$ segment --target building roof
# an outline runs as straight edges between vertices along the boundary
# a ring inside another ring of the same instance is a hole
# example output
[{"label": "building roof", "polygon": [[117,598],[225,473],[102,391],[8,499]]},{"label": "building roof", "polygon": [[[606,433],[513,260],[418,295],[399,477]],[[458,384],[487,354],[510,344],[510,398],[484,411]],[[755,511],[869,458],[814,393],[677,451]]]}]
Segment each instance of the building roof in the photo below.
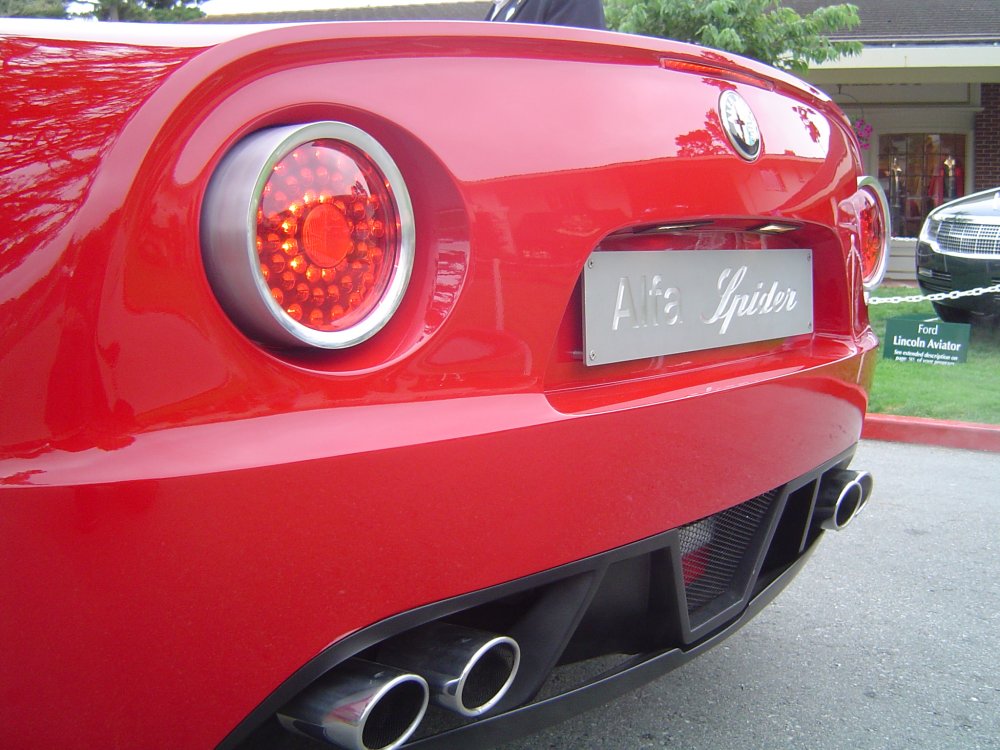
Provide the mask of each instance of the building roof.
[{"label": "building roof", "polygon": [[[860,41],[870,45],[934,43],[941,44],[1000,42],[1000,2],[996,0],[846,0],[858,7],[861,25],[853,29],[829,35],[834,39]],[[784,4],[804,15],[820,7],[837,3],[841,0],[785,0]]]},{"label": "building roof", "polygon": [[[862,23],[858,28],[831,34],[831,38],[861,41],[869,45],[967,43],[978,44],[1000,42],[1000,0],[848,0],[858,7]],[[377,20],[483,20],[490,6],[490,0],[479,0],[471,2],[441,2],[308,11],[278,11],[266,13],[209,16],[199,20],[210,23],[264,23]],[[785,5],[804,15],[822,6],[835,4],[841,0],[784,0]]]}]

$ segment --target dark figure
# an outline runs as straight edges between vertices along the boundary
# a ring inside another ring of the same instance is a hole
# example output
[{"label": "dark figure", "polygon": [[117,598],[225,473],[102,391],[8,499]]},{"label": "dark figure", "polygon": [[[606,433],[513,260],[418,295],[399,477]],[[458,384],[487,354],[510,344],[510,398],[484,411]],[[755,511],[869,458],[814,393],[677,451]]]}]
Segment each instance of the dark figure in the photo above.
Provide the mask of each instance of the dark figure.
[{"label": "dark figure", "polygon": [[606,29],[602,0],[496,0],[485,20],[562,25],[600,29]]}]

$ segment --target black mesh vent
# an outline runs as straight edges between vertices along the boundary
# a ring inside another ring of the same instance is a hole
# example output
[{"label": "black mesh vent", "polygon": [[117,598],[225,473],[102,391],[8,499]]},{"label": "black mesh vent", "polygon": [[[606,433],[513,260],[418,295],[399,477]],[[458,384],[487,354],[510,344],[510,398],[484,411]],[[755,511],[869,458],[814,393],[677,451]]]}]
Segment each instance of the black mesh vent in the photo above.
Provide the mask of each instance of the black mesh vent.
[{"label": "black mesh vent", "polygon": [[703,520],[679,528],[687,607],[689,615],[732,589],[743,566],[754,561],[745,554],[776,496],[772,491]]}]

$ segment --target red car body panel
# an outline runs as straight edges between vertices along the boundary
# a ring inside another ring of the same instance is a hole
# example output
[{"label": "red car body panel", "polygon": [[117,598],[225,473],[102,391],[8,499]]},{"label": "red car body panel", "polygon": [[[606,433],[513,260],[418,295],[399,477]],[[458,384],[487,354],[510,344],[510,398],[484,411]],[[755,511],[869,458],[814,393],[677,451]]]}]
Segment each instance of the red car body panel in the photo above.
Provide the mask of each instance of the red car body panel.
[{"label": "red car body panel", "polygon": [[[867,323],[857,254],[838,207],[855,192],[861,163],[847,124],[822,94],[765,67],[679,44],[578,30],[471,24],[323,24],[215,33],[218,38],[191,46],[179,30],[138,44],[114,39],[71,40],[57,26],[1,37],[9,120],[0,133],[0,220],[6,234],[0,262],[0,628],[0,745],[22,747],[213,747],[292,673],[332,643],[392,615],[575,561],[708,516],[807,472],[850,448],[860,436],[875,339]],[[347,121],[376,137],[398,163],[414,202],[417,262],[402,306],[382,332],[349,351],[319,352],[268,349],[245,337],[220,308],[206,277],[199,239],[202,197],[221,156],[244,136],[265,126],[318,120]],[[591,250],[630,226],[709,217],[717,222],[697,237],[714,248],[812,247],[815,254],[814,334],[589,368],[581,361],[579,276]],[[759,118],[765,152],[755,164],[736,157],[720,131],[715,106],[724,88],[738,89]],[[744,230],[747,220],[794,222],[796,236],[752,239]],[[731,80],[669,69],[662,59],[718,66],[749,77]]]}]

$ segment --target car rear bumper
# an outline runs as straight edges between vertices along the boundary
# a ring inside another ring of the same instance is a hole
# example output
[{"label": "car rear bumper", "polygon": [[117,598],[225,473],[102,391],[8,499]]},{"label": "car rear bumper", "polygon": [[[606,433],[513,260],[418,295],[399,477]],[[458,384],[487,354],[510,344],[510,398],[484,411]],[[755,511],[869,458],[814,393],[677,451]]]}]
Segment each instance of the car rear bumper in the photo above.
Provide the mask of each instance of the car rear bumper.
[{"label": "car rear bumper", "polygon": [[[534,731],[609,700],[678,667],[732,635],[774,598],[800,570],[821,536],[831,486],[838,485],[854,448],[808,473],[713,517],[569,564],[476,592],[408,611],[367,628],[330,647],[291,677],[233,732],[220,747],[244,749],[274,747],[282,730],[273,715],[323,673],[336,676],[339,663],[358,657],[376,662],[392,661],[394,651],[383,644],[405,632],[441,621],[512,637],[521,647],[521,667],[510,689],[486,718],[460,720],[440,709],[429,711],[409,747],[436,750],[489,746]],[[707,540],[706,523],[714,527],[713,539],[700,549],[694,545]]]},{"label": "car rear bumper", "polygon": [[[315,410],[172,428],[136,435],[118,445],[73,452],[56,450],[2,461],[0,495],[6,536],[0,555],[6,573],[0,594],[19,614],[0,634],[11,655],[2,669],[18,690],[9,696],[12,716],[31,717],[30,706],[62,699],[82,746],[97,746],[108,732],[167,746],[207,747],[273,713],[306,674],[314,678],[348,651],[368,648],[361,634],[401,616],[508,585],[530,586],[534,576],[570,576],[577,565],[605,567],[632,555],[661,556],[678,528],[729,509],[842,461],[860,435],[874,342],[843,340],[812,359],[802,356],[757,373],[723,367],[699,378],[676,377],[620,390],[629,400],[553,398],[541,392]],[[62,731],[53,723],[42,734],[14,720],[6,729],[11,737],[37,736],[39,748],[56,742]],[[689,623],[685,652],[707,635]],[[86,694],[65,689],[74,683],[91,685]],[[642,652],[675,648],[666,640]]]}]

